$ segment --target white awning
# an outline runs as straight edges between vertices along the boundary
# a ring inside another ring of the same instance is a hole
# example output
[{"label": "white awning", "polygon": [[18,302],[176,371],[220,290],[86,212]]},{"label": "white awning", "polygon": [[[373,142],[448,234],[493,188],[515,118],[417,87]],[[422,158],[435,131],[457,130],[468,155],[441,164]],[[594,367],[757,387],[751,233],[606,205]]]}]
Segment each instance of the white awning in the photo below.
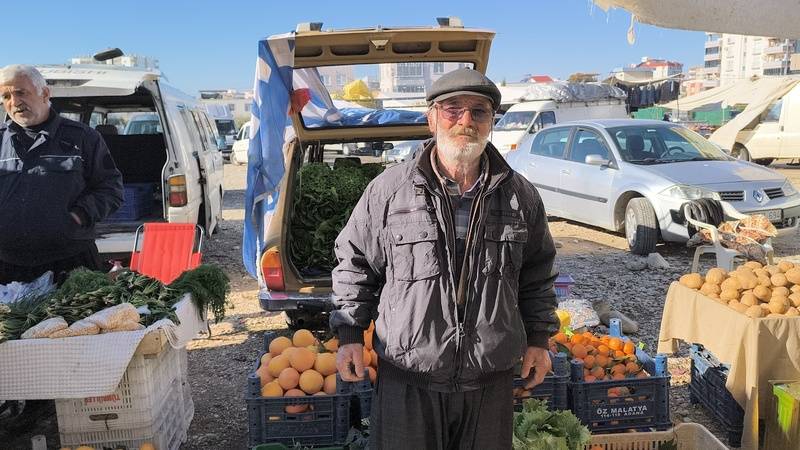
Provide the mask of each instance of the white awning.
[{"label": "white awning", "polygon": [[761,103],[765,98],[772,97],[775,93],[792,86],[800,81],[798,77],[762,77],[764,78],[743,79],[734,83],[704,91],[697,94],[679,99],[659,106],[669,109],[684,111],[691,111],[709,105],[718,105],[722,107],[732,106],[737,104],[746,105]]},{"label": "white awning", "polygon": [[613,6],[629,10],[639,22],[662,27],[713,32],[784,38],[800,38],[800,11],[797,0],[622,0],[593,0],[600,8],[607,10]]},{"label": "white awning", "polygon": [[[732,149],[734,144],[737,142],[737,137],[740,131],[750,126],[754,121],[758,120],[763,112],[776,100],[782,97],[793,89],[797,88],[799,80],[795,80],[791,83],[787,82],[769,94],[763,97],[758,101],[749,104],[741,113],[718,129],[710,136],[710,140],[725,149]],[[740,143],[747,145],[746,141]]]}]

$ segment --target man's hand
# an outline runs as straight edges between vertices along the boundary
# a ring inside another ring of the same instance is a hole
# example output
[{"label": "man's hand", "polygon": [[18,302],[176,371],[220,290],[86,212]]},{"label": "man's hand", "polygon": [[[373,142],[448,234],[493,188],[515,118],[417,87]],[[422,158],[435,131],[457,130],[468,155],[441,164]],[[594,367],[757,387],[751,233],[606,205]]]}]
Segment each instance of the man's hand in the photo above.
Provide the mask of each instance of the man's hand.
[{"label": "man's hand", "polygon": [[70,212],[70,214],[73,219],[79,226],[83,226],[82,220],[81,219],[79,215],[73,212]]},{"label": "man's hand", "polygon": [[[552,363],[547,349],[538,347],[528,346],[523,359],[521,374],[521,378],[528,380],[524,388],[530,390],[544,381],[545,376],[549,373],[552,368]],[[533,368],[533,374],[530,373]]]},{"label": "man's hand", "polygon": [[[338,371],[343,381],[353,382],[362,380],[364,371],[363,354],[363,345],[355,343],[340,346],[337,352],[336,363]],[[355,373],[353,373],[353,365],[355,368]]]}]

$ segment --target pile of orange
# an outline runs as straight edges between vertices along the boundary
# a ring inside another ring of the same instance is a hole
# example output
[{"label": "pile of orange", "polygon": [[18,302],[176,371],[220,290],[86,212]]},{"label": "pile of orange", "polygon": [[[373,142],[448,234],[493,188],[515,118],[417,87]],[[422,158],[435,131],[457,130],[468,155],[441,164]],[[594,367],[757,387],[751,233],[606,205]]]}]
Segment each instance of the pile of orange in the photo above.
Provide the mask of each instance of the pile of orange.
[{"label": "pile of orange", "polygon": [[[321,343],[309,330],[301,329],[295,332],[292,338],[281,336],[272,340],[269,346],[269,351],[262,356],[259,367],[256,371],[261,383],[261,396],[266,397],[303,397],[313,395],[331,395],[336,393],[336,356],[338,349],[338,339],[333,338]],[[372,347],[372,335],[375,324],[371,324],[370,328],[364,333],[365,343],[363,356],[365,368],[369,371],[370,382],[375,383],[378,358]],[[286,413],[301,413],[309,410],[310,405],[299,404],[286,406]]]},{"label": "pile of orange", "polygon": [[555,353],[560,352],[566,353],[571,359],[580,361],[584,367],[584,381],[589,382],[615,380],[622,380],[628,378],[643,378],[649,376],[643,369],[641,364],[635,356],[636,346],[630,339],[605,335],[599,336],[587,331],[587,332],[568,335],[561,331],[550,339],[550,350]]}]

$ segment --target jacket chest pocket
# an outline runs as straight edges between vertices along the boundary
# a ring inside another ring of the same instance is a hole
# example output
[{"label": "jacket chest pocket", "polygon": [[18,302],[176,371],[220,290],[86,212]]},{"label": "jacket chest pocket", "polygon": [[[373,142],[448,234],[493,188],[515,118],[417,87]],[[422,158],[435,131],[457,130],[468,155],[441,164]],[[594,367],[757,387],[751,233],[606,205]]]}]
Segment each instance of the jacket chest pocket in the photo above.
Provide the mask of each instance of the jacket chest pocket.
[{"label": "jacket chest pocket", "polygon": [[391,235],[389,240],[391,248],[392,267],[394,279],[404,281],[415,281],[433,277],[440,274],[440,263],[437,250],[439,233],[435,223],[406,223],[390,225],[389,231]]},{"label": "jacket chest pocket", "polygon": [[75,155],[48,155],[46,156],[41,156],[34,161],[26,171],[31,174],[37,174],[42,175],[46,174],[61,173],[61,174],[78,172],[79,174],[82,170],[82,157]]},{"label": "jacket chest pocket", "polygon": [[510,223],[487,223],[485,230],[485,257],[484,274],[498,276],[512,276],[518,274],[521,268],[523,259],[523,251],[528,239],[528,230],[524,224]]}]

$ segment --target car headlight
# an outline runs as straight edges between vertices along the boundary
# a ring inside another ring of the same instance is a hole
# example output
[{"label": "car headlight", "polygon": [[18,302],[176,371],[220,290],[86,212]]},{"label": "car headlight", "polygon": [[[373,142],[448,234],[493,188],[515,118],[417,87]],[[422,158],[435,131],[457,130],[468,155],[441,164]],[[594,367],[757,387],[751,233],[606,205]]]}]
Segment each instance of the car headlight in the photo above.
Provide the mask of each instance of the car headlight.
[{"label": "car headlight", "polygon": [[717,192],[712,191],[693,186],[681,185],[675,185],[660,192],[660,195],[683,200],[695,200],[703,198],[708,198],[717,200],[721,200],[721,198]]},{"label": "car headlight", "polygon": [[797,190],[796,189],[788,179],[782,186],[782,190],[785,196],[791,196],[797,194]]}]

